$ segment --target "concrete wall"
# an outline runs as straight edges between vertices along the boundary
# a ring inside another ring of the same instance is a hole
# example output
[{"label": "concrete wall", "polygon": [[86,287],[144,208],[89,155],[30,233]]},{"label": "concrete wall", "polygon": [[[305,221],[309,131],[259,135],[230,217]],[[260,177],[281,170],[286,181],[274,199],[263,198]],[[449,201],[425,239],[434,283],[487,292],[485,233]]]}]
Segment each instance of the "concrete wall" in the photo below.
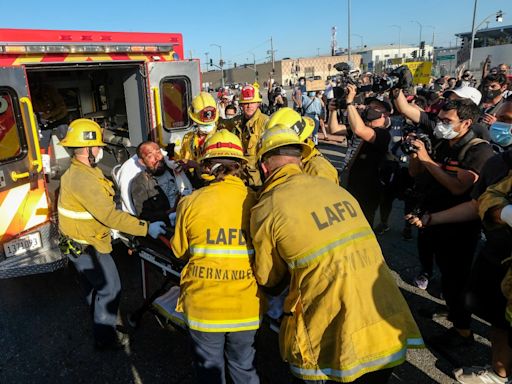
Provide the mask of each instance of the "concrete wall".
[{"label": "concrete wall", "polygon": [[[348,56],[319,56],[319,57],[288,59],[276,61],[274,66],[275,70],[274,79],[280,84],[287,84],[291,80],[294,84],[301,76],[320,76],[324,81],[329,76],[338,73],[334,68],[334,64],[348,61]],[[224,70],[224,78],[226,84],[233,83],[242,83],[247,82],[252,84],[255,80],[255,72],[252,66],[246,68],[242,67],[232,68]],[[202,80],[203,84],[209,82],[213,88],[219,87],[221,83],[221,75],[220,70],[216,70],[202,73]],[[269,75],[272,70],[272,63],[256,64],[258,75],[258,82],[262,85],[269,80]],[[356,67],[360,67],[361,59],[361,55],[352,55],[351,59]]]},{"label": "concrete wall", "polygon": [[[502,63],[512,64],[512,44],[503,45],[493,46],[478,48],[474,48],[472,64],[470,69],[473,71],[477,71],[481,70],[483,64],[488,55],[491,55],[491,66],[493,67],[498,65]],[[466,65],[467,68],[467,62]]]}]

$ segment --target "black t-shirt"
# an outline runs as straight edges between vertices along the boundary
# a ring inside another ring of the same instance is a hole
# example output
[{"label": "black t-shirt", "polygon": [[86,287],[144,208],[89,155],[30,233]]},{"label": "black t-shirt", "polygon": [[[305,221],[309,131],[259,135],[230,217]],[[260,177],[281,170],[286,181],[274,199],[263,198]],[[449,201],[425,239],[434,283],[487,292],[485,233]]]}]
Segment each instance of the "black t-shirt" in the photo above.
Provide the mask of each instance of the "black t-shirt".
[{"label": "black t-shirt", "polygon": [[484,165],[480,174],[480,176],[471,193],[471,197],[476,200],[484,193],[489,186],[497,183],[506,176],[507,176],[512,164],[512,149],[509,149],[508,151],[495,155],[488,159]]},{"label": "black t-shirt", "polygon": [[[470,170],[479,175],[487,160],[494,155],[492,148],[488,143],[481,143],[471,146],[467,151],[461,162],[459,162],[458,157],[459,153],[464,146],[450,146],[449,140],[443,140],[436,146],[433,160],[442,166],[443,171],[455,177],[460,169]],[[461,195],[454,195],[445,187],[441,184],[426,170],[416,178],[416,189],[420,194],[420,207],[429,212],[438,212],[452,207],[467,201],[471,199],[471,188]]]},{"label": "black t-shirt", "polygon": [[372,188],[374,189],[379,186],[379,167],[388,149],[391,138],[389,130],[382,128],[373,128],[376,134],[375,139],[373,143],[367,142],[363,142],[349,170],[348,189],[349,191],[360,190],[364,190],[370,193],[373,191],[366,188]]}]

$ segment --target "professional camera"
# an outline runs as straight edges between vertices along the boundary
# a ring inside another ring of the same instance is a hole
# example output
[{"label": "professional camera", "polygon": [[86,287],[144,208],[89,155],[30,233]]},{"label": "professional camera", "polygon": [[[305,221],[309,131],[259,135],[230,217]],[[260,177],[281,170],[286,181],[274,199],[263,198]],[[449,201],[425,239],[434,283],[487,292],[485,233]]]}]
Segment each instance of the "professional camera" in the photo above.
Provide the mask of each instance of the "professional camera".
[{"label": "professional camera", "polygon": [[340,72],[339,76],[337,78],[341,85],[333,88],[334,98],[338,109],[342,109],[346,108],[345,100],[346,94],[346,87],[349,83],[357,86],[357,93],[370,92],[381,93],[394,88],[406,89],[412,86],[413,80],[412,74],[407,66],[401,66],[393,70],[385,77],[373,75],[371,79],[371,84],[359,85],[359,70],[351,70],[349,64],[342,62],[334,65],[334,68]]},{"label": "professional camera", "polygon": [[416,134],[411,134],[405,139],[403,141],[401,145],[401,149],[404,154],[409,155],[417,152],[419,148],[412,143],[413,140],[421,140],[425,145],[428,154],[432,154],[432,144],[430,139],[428,135],[423,133],[418,133]]}]

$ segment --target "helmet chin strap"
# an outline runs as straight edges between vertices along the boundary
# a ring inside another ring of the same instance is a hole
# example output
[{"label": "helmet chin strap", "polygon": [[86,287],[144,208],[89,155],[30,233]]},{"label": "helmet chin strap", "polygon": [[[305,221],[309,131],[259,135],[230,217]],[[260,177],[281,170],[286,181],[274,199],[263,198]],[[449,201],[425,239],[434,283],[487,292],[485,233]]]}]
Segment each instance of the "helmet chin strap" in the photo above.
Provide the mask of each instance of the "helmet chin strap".
[{"label": "helmet chin strap", "polygon": [[92,147],[87,147],[88,155],[88,160],[91,167],[96,167],[97,165],[96,160],[95,162],[95,157],[92,152]]}]

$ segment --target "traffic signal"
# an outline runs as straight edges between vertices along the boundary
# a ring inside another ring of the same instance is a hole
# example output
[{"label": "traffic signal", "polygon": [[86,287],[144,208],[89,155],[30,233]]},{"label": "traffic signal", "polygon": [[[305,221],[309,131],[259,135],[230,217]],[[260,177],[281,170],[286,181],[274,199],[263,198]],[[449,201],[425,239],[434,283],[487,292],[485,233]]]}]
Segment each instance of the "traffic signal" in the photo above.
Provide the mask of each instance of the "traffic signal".
[{"label": "traffic signal", "polygon": [[219,66],[222,67],[224,67],[222,66],[226,63],[222,60],[219,61]]},{"label": "traffic signal", "polygon": [[417,50],[413,50],[415,51],[412,51],[411,55],[413,58],[417,58]]},{"label": "traffic signal", "polygon": [[425,41],[421,41],[420,44],[420,49],[423,50],[425,49]]},{"label": "traffic signal", "polygon": [[462,38],[461,41],[460,49],[461,47],[461,49],[464,48],[465,42],[465,38]]},{"label": "traffic signal", "polygon": [[237,66],[237,63],[235,61],[234,63],[234,68],[238,67]]},{"label": "traffic signal", "polygon": [[213,59],[210,59],[209,65],[212,66],[213,66]]},{"label": "traffic signal", "polygon": [[425,49],[422,49],[421,52],[421,57],[425,57]]},{"label": "traffic signal", "polygon": [[499,23],[503,22],[503,13],[501,10],[496,13],[496,22],[500,22]]}]

